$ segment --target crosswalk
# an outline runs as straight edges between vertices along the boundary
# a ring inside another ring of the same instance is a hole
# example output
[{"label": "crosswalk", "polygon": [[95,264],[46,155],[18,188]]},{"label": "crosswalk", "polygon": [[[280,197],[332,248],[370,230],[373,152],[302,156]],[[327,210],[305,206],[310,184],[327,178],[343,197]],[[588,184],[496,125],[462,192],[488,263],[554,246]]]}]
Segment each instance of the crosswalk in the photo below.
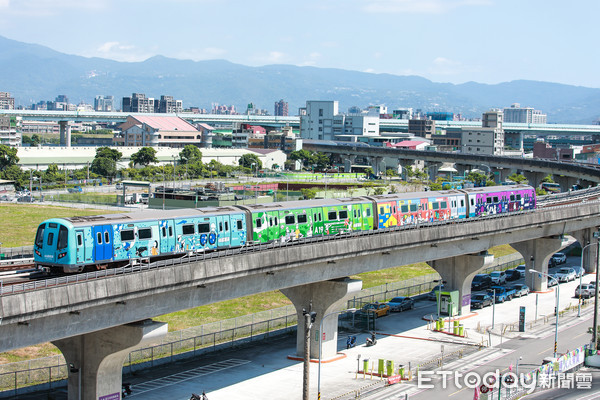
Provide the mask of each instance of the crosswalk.
[{"label": "crosswalk", "polygon": [[165,387],[183,382],[188,380],[215,373],[250,363],[252,361],[239,359],[229,359],[223,361],[203,366],[167,376],[135,385],[131,397],[137,396],[151,391],[161,389]]}]

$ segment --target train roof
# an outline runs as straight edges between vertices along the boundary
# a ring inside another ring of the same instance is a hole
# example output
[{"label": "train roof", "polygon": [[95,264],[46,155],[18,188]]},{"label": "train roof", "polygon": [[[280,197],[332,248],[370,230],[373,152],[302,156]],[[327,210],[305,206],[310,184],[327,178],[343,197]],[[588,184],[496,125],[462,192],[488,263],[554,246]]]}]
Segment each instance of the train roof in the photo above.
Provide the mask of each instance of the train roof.
[{"label": "train roof", "polygon": [[178,218],[201,217],[207,215],[217,215],[228,214],[232,212],[242,213],[243,211],[237,208],[229,206],[222,206],[220,207],[192,208],[169,210],[161,210],[139,211],[126,214],[111,214],[61,218],[76,226],[86,226],[92,224],[107,223],[105,224],[126,223],[137,221],[156,220]]},{"label": "train roof", "polygon": [[503,192],[525,190],[534,190],[534,188],[528,185],[520,184],[513,185],[491,186],[462,189],[463,192],[468,194],[479,193],[490,193]]}]

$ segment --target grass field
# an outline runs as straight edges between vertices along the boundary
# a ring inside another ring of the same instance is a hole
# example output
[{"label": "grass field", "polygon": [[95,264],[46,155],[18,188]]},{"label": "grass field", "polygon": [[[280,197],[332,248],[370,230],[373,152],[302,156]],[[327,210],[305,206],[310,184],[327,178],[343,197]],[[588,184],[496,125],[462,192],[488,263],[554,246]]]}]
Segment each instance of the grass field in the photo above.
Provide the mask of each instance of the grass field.
[{"label": "grass field", "polygon": [[[279,290],[265,293],[253,295],[176,312],[155,318],[155,320],[169,323],[169,331],[174,331],[226,319],[228,319],[281,307],[292,303]],[[33,205],[0,205],[0,217],[4,224],[4,229],[0,230],[0,240],[4,247],[14,247],[32,245],[38,224],[46,219],[56,217],[93,215],[108,213],[104,210],[86,210],[47,206]],[[360,274],[352,277],[363,281],[363,288],[369,288],[387,283],[400,281],[436,272],[425,263],[420,263]],[[39,345],[0,354],[0,363],[5,363],[32,359],[60,353],[58,349],[49,343]],[[515,250],[507,244],[493,248],[488,251],[498,257],[511,253]]]}]

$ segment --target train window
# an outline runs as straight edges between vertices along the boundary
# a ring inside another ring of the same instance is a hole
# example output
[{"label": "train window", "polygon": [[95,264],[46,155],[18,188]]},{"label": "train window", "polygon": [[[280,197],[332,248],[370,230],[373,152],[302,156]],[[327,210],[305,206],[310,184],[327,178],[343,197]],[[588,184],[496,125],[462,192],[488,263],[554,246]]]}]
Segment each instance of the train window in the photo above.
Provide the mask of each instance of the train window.
[{"label": "train window", "polygon": [[293,214],[291,215],[287,215],[285,218],[285,223],[289,225],[295,223],[295,218]]},{"label": "train window", "polygon": [[384,214],[384,208],[382,207],[380,207],[379,212],[380,214]]},{"label": "train window", "polygon": [[106,243],[108,243],[106,244],[110,243],[110,238],[109,233],[110,232],[106,231],[104,232],[105,242]]},{"label": "train window", "polygon": [[409,209],[408,205],[402,205],[400,209],[401,211],[401,213],[406,213],[410,210]]},{"label": "train window", "polygon": [[163,226],[161,230],[162,236],[162,237],[166,237],[167,233],[166,235],[166,228],[164,227]]},{"label": "train window", "polygon": [[57,249],[62,249],[66,247],[67,247],[68,239],[68,232],[67,228],[61,225],[59,231],[57,243]]},{"label": "train window", "polygon": [[433,202],[432,205],[432,209],[434,210],[438,210],[440,207],[440,203],[436,202]]},{"label": "train window", "polygon": [[52,245],[53,241],[54,232],[53,234],[51,231],[48,235],[47,241],[47,245]]},{"label": "train window", "polygon": [[492,202],[492,197],[487,197],[486,199],[486,203],[489,204],[493,203]]},{"label": "train window", "polygon": [[367,210],[367,217],[370,217],[371,215],[371,209],[369,208],[367,208],[366,212]]},{"label": "train window", "polygon": [[219,232],[222,232],[223,230],[223,222],[219,222]]},{"label": "train window", "polygon": [[38,228],[36,235],[35,241],[35,245],[38,247],[42,247],[43,245],[44,234],[45,228],[45,224],[41,224]]},{"label": "train window", "polygon": [[140,240],[147,240],[152,238],[152,233],[151,228],[140,228],[138,232],[138,236]]},{"label": "train window", "polygon": [[210,224],[208,223],[200,223],[202,224],[198,224],[198,233],[200,234],[205,233],[209,233],[210,231]]},{"label": "train window", "polygon": [[256,225],[257,228],[261,228],[262,226],[262,222],[261,218],[257,218],[255,221]]},{"label": "train window", "polygon": [[225,231],[229,231],[229,226],[228,221],[225,221]]},{"label": "train window", "polygon": [[347,210],[341,210],[339,213],[339,219],[347,219],[348,217],[348,215]]},{"label": "train window", "polygon": [[193,235],[195,232],[194,225],[190,224],[186,224],[188,225],[182,225],[182,234],[185,235]]},{"label": "train window", "polygon": [[83,243],[82,234],[77,234],[77,244],[78,246],[82,246]]},{"label": "train window", "polygon": [[276,216],[274,220],[275,226],[279,225],[278,224],[278,219]]},{"label": "train window", "polygon": [[298,218],[298,223],[306,223],[307,221],[307,215],[305,214],[300,214],[296,217]]},{"label": "train window", "polygon": [[443,202],[445,201],[441,202],[441,207],[442,209],[446,209],[447,207],[447,202]]},{"label": "train window", "polygon": [[515,201],[515,197],[512,193],[510,196],[510,201]]},{"label": "train window", "polygon": [[58,226],[58,224],[56,223],[49,223],[48,226],[50,228],[57,228]]},{"label": "train window", "polygon": [[419,210],[418,209],[417,204],[411,204],[410,206],[410,210],[411,212],[415,212]]},{"label": "train window", "polygon": [[101,232],[97,232],[97,243],[98,245],[102,244],[102,236]]},{"label": "train window", "polygon": [[397,213],[397,209],[395,205],[393,207],[393,213],[396,214]]},{"label": "train window", "polygon": [[172,237],[173,235],[173,231],[172,226],[169,226],[169,236]]},{"label": "train window", "polygon": [[517,201],[520,201],[521,199],[521,195],[519,194],[516,195]]},{"label": "train window", "polygon": [[273,218],[270,218],[269,221],[269,226],[273,226]]},{"label": "train window", "polygon": [[475,205],[474,204],[474,200],[472,197],[470,200],[471,206]]},{"label": "train window", "polygon": [[241,220],[237,220],[237,230],[241,230],[243,229],[243,225]]},{"label": "train window", "polygon": [[134,231],[132,230],[122,230],[120,233],[121,240],[122,242],[127,241],[133,241],[134,239]]},{"label": "train window", "polygon": [[493,198],[493,202],[496,203],[500,202],[499,201],[499,197],[498,196],[494,196]]},{"label": "train window", "polygon": [[[337,219],[337,215],[336,211],[331,211],[329,212],[328,213],[328,220],[335,220]],[[380,209],[383,210],[383,209],[384,208]]]}]

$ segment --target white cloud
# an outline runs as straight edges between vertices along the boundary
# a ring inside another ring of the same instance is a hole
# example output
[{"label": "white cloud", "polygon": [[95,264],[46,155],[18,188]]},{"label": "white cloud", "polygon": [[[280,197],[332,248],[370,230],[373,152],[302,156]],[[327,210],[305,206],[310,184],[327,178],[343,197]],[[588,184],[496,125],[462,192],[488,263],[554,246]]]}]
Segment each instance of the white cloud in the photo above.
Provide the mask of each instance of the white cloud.
[{"label": "white cloud", "polygon": [[313,52],[308,55],[308,58],[299,64],[297,65],[302,66],[315,66],[317,65],[317,61],[320,59],[321,55],[319,52]]},{"label": "white cloud", "polygon": [[38,17],[59,15],[67,11],[77,10],[82,11],[95,11],[105,9],[108,5],[109,0],[96,0],[92,1],[70,0],[62,0],[58,2],[53,0],[0,0],[0,9],[3,9],[3,12],[11,15]]},{"label": "white cloud", "polygon": [[0,0],[0,9],[7,8],[10,6],[10,0]]},{"label": "white cloud", "polygon": [[92,56],[111,59],[119,61],[133,62],[142,61],[150,57],[151,55],[140,51],[133,46],[134,45],[125,44],[115,41],[110,41],[102,44],[95,50],[94,54],[87,54],[88,56]]},{"label": "white cloud", "polygon": [[378,13],[411,13],[434,14],[440,14],[461,7],[490,5],[492,0],[369,0],[369,4],[364,7],[365,12]]},{"label": "white cloud", "polygon": [[442,75],[456,75],[461,73],[465,71],[465,68],[463,64],[459,62],[443,57],[438,57],[433,60],[432,65],[428,69],[429,74]]}]

